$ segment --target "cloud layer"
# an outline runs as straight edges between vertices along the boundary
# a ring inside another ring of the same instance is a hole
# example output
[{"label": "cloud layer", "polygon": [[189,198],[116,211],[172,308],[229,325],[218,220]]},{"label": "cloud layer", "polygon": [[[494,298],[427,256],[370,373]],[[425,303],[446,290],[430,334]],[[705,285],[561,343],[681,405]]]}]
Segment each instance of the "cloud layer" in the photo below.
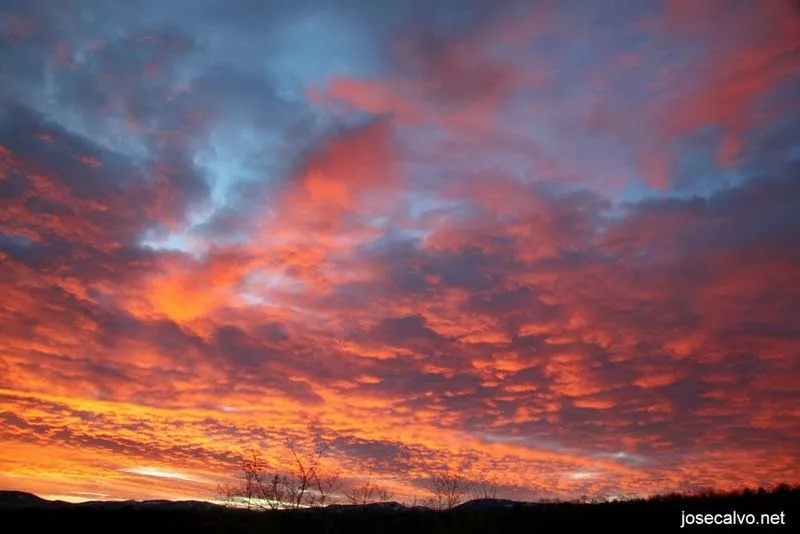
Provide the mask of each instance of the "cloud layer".
[{"label": "cloud layer", "polygon": [[372,470],[401,495],[414,495],[427,473],[449,464],[471,478],[495,478],[510,497],[527,498],[655,492],[800,481],[800,151],[800,20],[792,2],[624,2],[612,10],[595,2],[373,2],[137,1],[121,5],[87,0],[65,4],[6,1],[0,9],[0,395],[0,484],[69,498],[174,497],[208,498],[234,467],[236,452],[319,435],[332,442],[331,466],[352,480]]}]

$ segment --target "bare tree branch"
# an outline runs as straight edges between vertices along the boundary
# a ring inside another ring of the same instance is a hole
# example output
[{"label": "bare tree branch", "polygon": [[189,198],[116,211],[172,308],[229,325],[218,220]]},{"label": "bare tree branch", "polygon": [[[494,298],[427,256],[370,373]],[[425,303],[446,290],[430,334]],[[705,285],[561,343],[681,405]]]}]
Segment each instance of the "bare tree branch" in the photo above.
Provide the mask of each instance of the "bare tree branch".
[{"label": "bare tree branch", "polygon": [[444,472],[434,475],[429,482],[429,488],[431,495],[428,505],[438,510],[448,510],[460,504],[467,493],[469,486],[465,478],[446,469]]},{"label": "bare tree branch", "polygon": [[329,476],[323,473],[321,462],[328,449],[328,445],[320,440],[316,443],[312,452],[308,453],[295,442],[290,440],[286,444],[288,459],[281,468],[273,472],[258,451],[250,451],[240,457],[237,484],[220,487],[219,491],[224,501],[231,506],[243,506],[249,509],[270,509],[297,508],[324,505],[338,486],[338,475]]},{"label": "bare tree branch", "polygon": [[469,485],[469,490],[468,492],[471,499],[497,499],[498,488],[497,484],[492,481],[484,479],[484,480],[475,481]]},{"label": "bare tree branch", "polygon": [[377,502],[387,502],[392,498],[392,494],[390,490],[384,486],[378,485],[371,480],[372,474],[370,470],[367,480],[361,484],[353,486],[349,493],[344,494],[350,504],[359,505],[364,505]]}]

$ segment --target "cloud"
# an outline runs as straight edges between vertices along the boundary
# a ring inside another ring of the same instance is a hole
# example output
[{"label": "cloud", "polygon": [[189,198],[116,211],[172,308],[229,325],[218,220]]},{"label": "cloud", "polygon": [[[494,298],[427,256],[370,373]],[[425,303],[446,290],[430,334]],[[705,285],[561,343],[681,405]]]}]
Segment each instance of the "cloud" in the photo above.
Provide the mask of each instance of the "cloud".
[{"label": "cloud", "polygon": [[136,467],[124,469],[123,472],[150,477],[173,479],[195,482],[208,482],[207,479],[189,474],[162,468],[144,466],[146,467]]},{"label": "cloud", "polygon": [[[590,3],[442,2],[427,7],[356,2],[224,5],[208,0],[201,9],[142,1],[135,9],[88,2],[80,8],[21,2],[4,5],[0,41],[0,323],[0,394],[3,398],[0,479],[47,494],[210,498],[214,484],[235,469],[236,453],[257,446],[275,463],[284,439],[323,436],[332,441],[332,466],[354,481],[374,467],[398,496],[416,494],[430,472],[449,464],[471,479],[494,477],[515,498],[662,492],[708,486],[765,485],[797,478],[800,286],[798,156],[796,19],[781,2],[746,12],[736,6],[674,2],[609,10]],[[152,475],[165,485],[156,496]]]}]

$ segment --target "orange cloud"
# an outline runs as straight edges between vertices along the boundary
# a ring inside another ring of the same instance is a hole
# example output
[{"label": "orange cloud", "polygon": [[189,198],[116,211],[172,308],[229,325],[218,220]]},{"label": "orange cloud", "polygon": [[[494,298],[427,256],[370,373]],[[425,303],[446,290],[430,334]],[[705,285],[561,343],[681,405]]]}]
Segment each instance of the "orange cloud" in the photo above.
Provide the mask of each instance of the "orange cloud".
[{"label": "orange cloud", "polygon": [[[659,492],[797,481],[800,258],[798,252],[797,116],[793,107],[797,25],[779,1],[747,13],[725,3],[669,3],[666,12],[639,3],[624,13],[553,2],[537,9],[489,6],[448,18],[396,12],[340,13],[334,33],[323,16],[317,39],[297,41],[288,31],[251,33],[243,19],[233,25],[249,39],[243,48],[220,20],[218,37],[209,38],[203,13],[187,14],[176,33],[136,27],[105,12],[97,15],[102,36],[78,23],[61,30],[35,11],[4,19],[2,39],[15,43],[0,125],[0,443],[0,484],[66,498],[213,498],[214,487],[235,469],[237,453],[256,446],[277,466],[282,441],[320,436],[331,442],[330,467],[352,482],[371,471],[401,498],[422,493],[425,476],[448,465],[470,478],[497,477],[510,497],[526,498]],[[375,46],[351,47],[353,35]]]}]

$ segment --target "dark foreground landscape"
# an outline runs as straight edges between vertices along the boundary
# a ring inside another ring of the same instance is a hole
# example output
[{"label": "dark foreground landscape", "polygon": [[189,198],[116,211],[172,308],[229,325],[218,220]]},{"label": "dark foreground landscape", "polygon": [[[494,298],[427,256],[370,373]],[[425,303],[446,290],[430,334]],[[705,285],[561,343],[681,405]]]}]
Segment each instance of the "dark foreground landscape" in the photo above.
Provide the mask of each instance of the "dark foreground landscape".
[{"label": "dark foreground landscape", "polygon": [[[230,509],[203,502],[144,501],[98,502],[75,504],[44,500],[30,494],[15,492],[0,492],[0,524],[3,532],[114,532],[133,532],[148,534],[164,532],[289,533],[303,532],[336,533],[469,533],[548,532],[601,532],[609,531],[664,532],[693,530],[710,531],[757,531],[782,532],[797,531],[795,511],[800,510],[800,486],[784,486],[768,491],[763,490],[693,495],[672,495],[643,500],[589,504],[577,503],[525,503],[495,499],[474,500],[447,511],[436,511],[419,507],[408,507],[395,503],[381,503],[362,506],[333,506],[297,511],[272,511],[260,512]],[[720,522],[720,525],[688,524],[699,520]]]}]

